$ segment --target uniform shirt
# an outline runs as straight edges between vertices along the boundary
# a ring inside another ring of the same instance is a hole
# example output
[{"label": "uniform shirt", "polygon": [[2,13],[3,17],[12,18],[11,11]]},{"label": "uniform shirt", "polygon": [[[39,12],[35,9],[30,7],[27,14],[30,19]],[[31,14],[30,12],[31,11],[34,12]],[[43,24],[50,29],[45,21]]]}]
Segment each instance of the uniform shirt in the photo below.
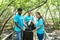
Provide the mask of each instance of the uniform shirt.
[{"label": "uniform shirt", "polygon": [[39,34],[43,34],[44,32],[44,23],[42,18],[40,18],[40,19],[36,21],[36,28],[37,28],[41,25],[42,25],[40,29],[37,30],[38,35]]},{"label": "uniform shirt", "polygon": [[[19,26],[23,29],[24,27],[24,17],[21,15],[17,14],[15,15],[13,20],[15,21],[13,22],[17,22]],[[20,29],[15,25],[15,26],[14,30],[18,32],[22,30]]]},{"label": "uniform shirt", "polygon": [[32,20],[30,21],[34,20],[34,17],[32,16],[26,16],[25,19],[26,23],[28,24],[29,21]]}]

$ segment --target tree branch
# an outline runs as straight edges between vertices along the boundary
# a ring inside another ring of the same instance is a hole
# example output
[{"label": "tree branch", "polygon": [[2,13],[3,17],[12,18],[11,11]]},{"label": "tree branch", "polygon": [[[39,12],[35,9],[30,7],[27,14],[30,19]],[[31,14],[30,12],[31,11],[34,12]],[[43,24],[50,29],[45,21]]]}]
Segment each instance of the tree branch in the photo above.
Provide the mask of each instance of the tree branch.
[{"label": "tree branch", "polygon": [[16,0],[12,0],[2,11],[0,14],[0,18],[4,12],[5,12],[8,7],[9,6]]},{"label": "tree branch", "polygon": [[[30,11],[32,11],[36,9],[37,8],[41,7],[42,6],[46,3],[47,3],[47,0],[44,2],[44,3],[30,10],[26,12],[25,13],[23,16]],[[5,26],[9,20],[13,15],[13,13],[5,22],[0,33],[1,36],[3,30]],[[9,5],[11,5],[10,3]]]},{"label": "tree branch", "polygon": [[30,11],[36,10],[35,9],[40,7],[44,5],[46,2],[47,4],[47,0],[45,2],[40,5],[39,5],[32,9],[27,11],[28,12],[25,12],[23,16]]},{"label": "tree branch", "polygon": [[5,26],[9,20],[13,15],[13,13],[5,22],[3,26],[2,27],[0,34],[1,35]]}]

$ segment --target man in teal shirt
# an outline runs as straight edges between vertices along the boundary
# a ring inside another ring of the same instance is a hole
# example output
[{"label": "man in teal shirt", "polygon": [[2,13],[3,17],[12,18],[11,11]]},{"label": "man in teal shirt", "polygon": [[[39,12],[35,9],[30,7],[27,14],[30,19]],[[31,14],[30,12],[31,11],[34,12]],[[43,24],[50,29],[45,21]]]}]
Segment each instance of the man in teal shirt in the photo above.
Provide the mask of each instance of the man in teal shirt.
[{"label": "man in teal shirt", "polygon": [[28,14],[25,18],[25,23],[27,24],[27,28],[28,28],[29,22],[32,21],[33,22],[34,21],[34,17],[32,16],[31,12],[32,11],[28,12]]},{"label": "man in teal shirt", "polygon": [[22,8],[18,8],[17,12],[18,12],[14,17],[14,19],[13,19],[15,23],[15,28],[14,29],[16,32],[17,36],[17,40],[23,40],[21,38],[21,34],[23,30],[24,32],[24,17],[20,14],[22,14]]}]

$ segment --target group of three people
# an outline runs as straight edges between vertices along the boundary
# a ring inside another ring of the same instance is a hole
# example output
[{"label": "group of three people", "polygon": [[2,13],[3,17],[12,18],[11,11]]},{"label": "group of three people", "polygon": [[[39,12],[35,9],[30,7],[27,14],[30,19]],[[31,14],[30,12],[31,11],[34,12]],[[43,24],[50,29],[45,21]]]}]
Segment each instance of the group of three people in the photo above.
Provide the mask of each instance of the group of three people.
[{"label": "group of three people", "polygon": [[35,24],[34,20],[34,16],[31,15],[31,13],[30,11],[26,17],[25,17],[21,15],[22,13],[22,8],[18,8],[17,10],[17,14],[15,15],[13,19],[15,24],[14,30],[16,31],[17,36],[17,40],[22,40],[21,36],[23,31],[25,31],[24,26],[24,21],[27,25],[30,20],[33,21],[33,22],[35,26],[37,28],[31,31],[34,32],[36,31],[37,32],[38,40],[43,40],[44,32],[44,22],[40,13],[38,12],[36,12],[36,17],[37,19]]}]

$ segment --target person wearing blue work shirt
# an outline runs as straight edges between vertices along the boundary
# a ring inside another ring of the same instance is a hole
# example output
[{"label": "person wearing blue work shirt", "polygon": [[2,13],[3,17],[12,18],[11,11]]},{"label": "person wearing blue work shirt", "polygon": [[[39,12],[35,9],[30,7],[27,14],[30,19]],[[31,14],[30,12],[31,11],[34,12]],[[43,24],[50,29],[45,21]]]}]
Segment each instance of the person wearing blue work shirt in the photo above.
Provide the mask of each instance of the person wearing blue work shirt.
[{"label": "person wearing blue work shirt", "polygon": [[31,12],[32,11],[28,12],[28,14],[25,18],[25,23],[27,24],[27,28],[28,28],[29,22],[32,21],[33,23],[34,18],[31,13]]},{"label": "person wearing blue work shirt", "polygon": [[17,35],[17,40],[23,40],[21,38],[22,34],[21,36],[22,32],[23,30],[24,32],[24,17],[20,14],[22,14],[22,8],[18,8],[17,12],[19,12],[15,15],[13,20],[14,20],[15,25],[14,29]]},{"label": "person wearing blue work shirt", "polygon": [[36,29],[31,32],[33,32],[37,31],[37,35],[39,40],[43,40],[44,32],[44,22],[42,17],[40,13],[38,12],[37,11],[36,16],[38,19],[36,22]]}]

